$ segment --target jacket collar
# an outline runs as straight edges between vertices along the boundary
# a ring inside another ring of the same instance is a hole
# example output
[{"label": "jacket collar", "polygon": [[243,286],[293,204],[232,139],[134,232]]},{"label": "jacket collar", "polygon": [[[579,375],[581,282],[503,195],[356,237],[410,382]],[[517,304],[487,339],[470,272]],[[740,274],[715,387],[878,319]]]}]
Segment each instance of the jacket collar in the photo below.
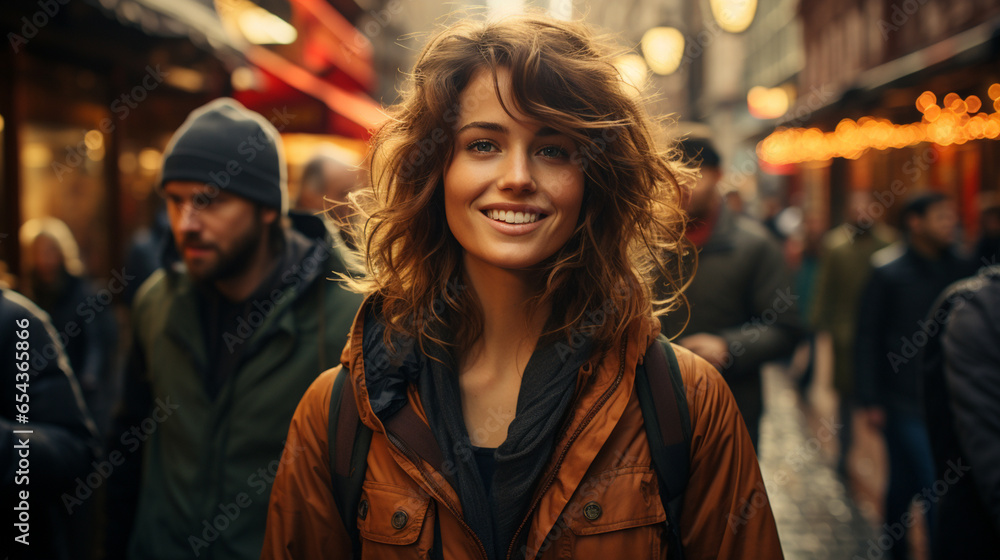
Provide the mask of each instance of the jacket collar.
[{"label": "jacket collar", "polygon": [[[651,318],[635,320],[629,327],[625,338],[609,352],[595,369],[587,365],[579,370],[578,389],[566,427],[555,446],[555,451],[543,473],[530,511],[532,540],[528,542],[529,550],[537,550],[568,504],[574,489],[580,485],[592,463],[623,415],[634,388],[634,372],[649,346],[659,333],[660,322]],[[374,358],[365,356],[366,321],[375,320],[378,307],[376,296],[368,296],[361,305],[350,334],[350,339],[342,354],[342,364],[347,370],[355,389],[355,396],[361,421],[375,432],[387,433],[382,420],[403,400],[408,400],[421,422],[428,423],[412,380],[419,372],[411,369],[412,363],[406,352]],[[397,462],[423,490],[443,501],[458,502],[457,494],[445,475],[437,471],[422,473],[423,466],[390,445],[390,451]],[[545,487],[560,487],[560,492],[544,492]],[[566,447],[572,448],[572,453],[560,453]],[[387,375],[389,380],[375,378]]]}]

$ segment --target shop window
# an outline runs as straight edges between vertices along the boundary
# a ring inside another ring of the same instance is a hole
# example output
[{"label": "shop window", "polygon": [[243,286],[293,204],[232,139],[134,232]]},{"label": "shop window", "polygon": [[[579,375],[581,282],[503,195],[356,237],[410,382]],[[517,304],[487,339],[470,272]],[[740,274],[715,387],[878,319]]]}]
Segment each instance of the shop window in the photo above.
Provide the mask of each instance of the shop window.
[{"label": "shop window", "polygon": [[28,122],[21,129],[21,194],[22,216],[25,221],[38,217],[51,216],[64,221],[73,233],[81,249],[81,256],[89,273],[99,277],[105,275],[110,267],[107,234],[107,190],[104,159],[106,155],[105,137],[99,130]]}]

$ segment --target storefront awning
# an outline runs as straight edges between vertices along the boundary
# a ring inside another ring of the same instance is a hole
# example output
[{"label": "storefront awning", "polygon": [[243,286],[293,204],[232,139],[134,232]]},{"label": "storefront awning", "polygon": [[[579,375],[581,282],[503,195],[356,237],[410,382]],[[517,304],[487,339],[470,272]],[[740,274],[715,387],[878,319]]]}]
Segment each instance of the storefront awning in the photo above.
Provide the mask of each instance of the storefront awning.
[{"label": "storefront awning", "polygon": [[[1000,18],[994,18],[972,28],[919,50],[897,58],[865,71],[843,90],[829,93],[822,91],[820,96],[801,96],[796,106],[792,107],[779,122],[779,126],[786,125],[791,121],[797,121],[801,127],[802,115],[811,115],[807,122],[813,122],[830,113],[840,114],[842,108],[876,100],[882,91],[888,88],[900,86],[910,86],[929,76],[940,72],[947,67],[961,67],[982,63],[996,56],[997,40],[1000,33]],[[818,102],[817,97],[824,99],[823,103]]]},{"label": "storefront awning", "polygon": [[[228,30],[213,0],[90,0],[122,22],[140,27],[147,34],[168,37],[186,37],[196,45],[210,51],[232,71],[249,66],[257,69],[269,78],[257,84],[258,90],[237,91],[235,96],[251,108],[262,112],[282,106],[320,104],[325,115],[302,128],[294,123],[289,131],[325,133],[363,138],[385,118],[380,106],[364,91],[374,86],[370,42],[323,0],[292,0],[293,20],[299,28],[301,48],[282,49],[282,54],[269,48],[251,43],[239,34]],[[339,48],[324,48],[325,45],[339,45]]]}]

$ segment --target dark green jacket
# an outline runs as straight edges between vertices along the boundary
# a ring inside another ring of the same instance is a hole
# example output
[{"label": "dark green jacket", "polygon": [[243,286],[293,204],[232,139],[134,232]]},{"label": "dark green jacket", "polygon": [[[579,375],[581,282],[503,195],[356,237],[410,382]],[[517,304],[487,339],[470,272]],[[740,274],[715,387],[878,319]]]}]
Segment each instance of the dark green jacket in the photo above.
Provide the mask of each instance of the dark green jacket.
[{"label": "dark green jacket", "polygon": [[842,396],[853,397],[854,384],[853,365],[853,348],[858,316],[858,307],[861,295],[872,269],[871,258],[873,254],[890,245],[892,241],[892,232],[880,224],[866,231],[849,224],[842,224],[827,233],[823,239],[823,251],[815,288],[815,297],[811,320],[815,330],[831,332],[834,350],[834,386]]},{"label": "dark green jacket", "polygon": [[[133,469],[142,454],[141,481],[126,468],[112,476],[110,533],[124,538],[130,520],[135,519],[128,543],[128,557],[143,560],[187,558],[252,559],[259,558],[270,492],[292,415],[302,395],[320,372],[337,364],[361,297],[346,291],[329,278],[346,270],[317,219],[308,216],[299,223],[315,236],[303,259],[283,267],[277,286],[251,301],[247,313],[223,330],[227,346],[242,355],[234,372],[224,380],[214,400],[206,388],[205,378],[213,373],[205,337],[199,291],[187,275],[159,270],[142,286],[133,309],[135,351],[114,442]],[[133,519],[128,512],[136,484],[139,494]],[[108,548],[114,558],[117,539],[111,539]],[[285,458],[295,460],[293,449]]]},{"label": "dark green jacket", "polygon": [[761,368],[765,362],[781,358],[791,353],[796,343],[799,331],[797,304],[800,294],[793,293],[791,275],[784,261],[780,246],[763,225],[741,215],[735,215],[723,204],[708,241],[699,251],[696,274],[685,292],[690,311],[690,319],[683,308],[660,318],[664,333],[671,338],[683,330],[680,337],[700,333],[708,333],[724,338],[731,357],[720,371],[730,386],[756,446],[759,420],[763,412]]}]

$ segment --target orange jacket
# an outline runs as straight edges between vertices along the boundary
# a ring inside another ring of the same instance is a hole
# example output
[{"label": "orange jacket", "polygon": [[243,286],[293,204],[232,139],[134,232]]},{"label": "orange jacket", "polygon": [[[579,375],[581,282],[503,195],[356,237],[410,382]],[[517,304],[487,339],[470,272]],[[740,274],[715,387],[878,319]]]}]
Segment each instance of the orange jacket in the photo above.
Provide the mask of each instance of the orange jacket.
[{"label": "orange jacket", "polygon": [[[481,543],[462,518],[459,496],[443,475],[421,459],[411,459],[387,438],[385,430],[369,404],[361,348],[364,314],[359,312],[341,367],[323,373],[307,391],[293,418],[271,497],[262,559],[299,559],[350,558],[350,539],[333,500],[328,449],[329,398],[336,375],[347,374],[354,385],[361,421],[373,430],[362,496],[369,508],[357,518],[364,558],[429,558],[438,525],[445,559],[487,559]],[[514,551],[513,557],[541,558],[667,558],[667,527],[634,383],[635,367],[658,333],[659,323],[652,321],[631,327],[622,368],[618,353],[608,355],[594,371],[581,371],[572,416],[544,472],[521,531],[527,531],[526,550]],[[686,389],[692,428],[690,471],[681,518],[681,533],[687,560],[742,558],[766,560],[783,558],[775,523],[750,439],[726,382],[713,367],[687,350],[674,346]],[[419,396],[411,384],[407,398],[422,420],[427,422]],[[591,521],[583,510],[594,501],[602,513]]]}]

